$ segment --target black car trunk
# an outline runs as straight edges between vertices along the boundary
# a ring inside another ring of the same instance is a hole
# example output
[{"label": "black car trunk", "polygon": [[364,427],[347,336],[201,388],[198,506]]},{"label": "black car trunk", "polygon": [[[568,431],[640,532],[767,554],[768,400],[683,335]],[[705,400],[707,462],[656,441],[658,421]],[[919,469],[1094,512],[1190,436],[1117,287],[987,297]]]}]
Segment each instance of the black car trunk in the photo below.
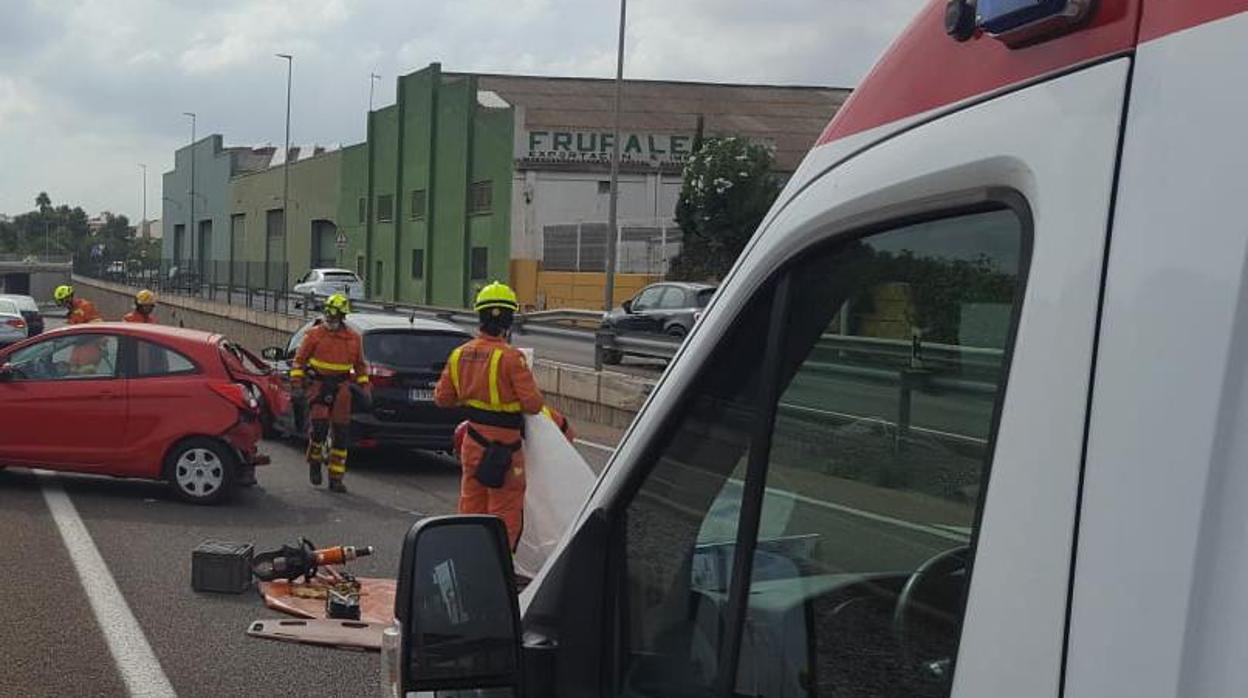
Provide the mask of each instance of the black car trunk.
[{"label": "black car trunk", "polygon": [[373,415],[384,422],[451,423],[460,420],[458,411],[438,408],[433,401],[433,392],[450,352],[468,339],[462,335],[438,332],[424,332],[408,330],[379,330],[364,334],[364,355],[371,368]]}]

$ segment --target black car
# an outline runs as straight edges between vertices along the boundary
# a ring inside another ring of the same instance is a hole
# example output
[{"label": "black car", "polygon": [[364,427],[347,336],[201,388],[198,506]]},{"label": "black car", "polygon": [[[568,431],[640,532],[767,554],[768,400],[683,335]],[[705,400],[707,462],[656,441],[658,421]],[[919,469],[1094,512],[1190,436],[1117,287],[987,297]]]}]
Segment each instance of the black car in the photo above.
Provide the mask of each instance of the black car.
[{"label": "black car", "polygon": [[[714,294],[716,287],[706,284],[682,282],[663,282],[644,287],[633,299],[624,302],[622,306],[604,315],[601,327],[617,335],[660,335],[682,339],[692,328],[695,322]],[[603,362],[609,364],[619,364],[626,352],[616,349],[604,349],[602,353]]]},{"label": "black car", "polygon": [[[433,402],[433,390],[452,351],[472,337],[467,331],[446,322],[375,313],[354,313],[347,316],[347,325],[362,335],[364,357],[369,367],[372,401],[371,409],[364,409],[356,402],[353,406],[351,438],[354,449],[369,449],[393,447],[443,451],[451,451],[454,429],[464,417],[460,410],[438,408]],[[304,336],[317,320],[305,325],[291,337],[286,347],[271,347],[263,353],[278,371],[285,390],[290,391],[289,371],[291,362]],[[298,423],[292,410],[275,416],[275,426],[281,432],[301,438],[306,432],[306,424]]]}]

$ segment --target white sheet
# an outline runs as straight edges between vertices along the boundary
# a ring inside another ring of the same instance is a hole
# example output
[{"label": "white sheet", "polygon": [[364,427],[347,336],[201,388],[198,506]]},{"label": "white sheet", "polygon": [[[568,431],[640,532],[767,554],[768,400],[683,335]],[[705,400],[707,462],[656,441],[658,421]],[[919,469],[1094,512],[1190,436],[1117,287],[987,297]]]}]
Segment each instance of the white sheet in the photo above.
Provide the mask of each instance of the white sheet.
[{"label": "white sheet", "polygon": [[527,487],[525,499],[523,529],[514,558],[515,572],[530,577],[535,577],[579,512],[595,483],[596,476],[585,460],[550,419],[540,415],[526,416],[524,447]]}]

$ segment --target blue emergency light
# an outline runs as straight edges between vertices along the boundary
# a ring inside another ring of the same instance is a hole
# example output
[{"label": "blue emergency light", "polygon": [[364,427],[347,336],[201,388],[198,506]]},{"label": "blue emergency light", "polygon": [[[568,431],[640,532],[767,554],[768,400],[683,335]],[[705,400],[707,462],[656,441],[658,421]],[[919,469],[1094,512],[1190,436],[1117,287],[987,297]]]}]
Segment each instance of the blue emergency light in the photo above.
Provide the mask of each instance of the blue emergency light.
[{"label": "blue emergency light", "polygon": [[987,33],[1012,45],[1028,42],[1041,36],[1056,33],[1086,18],[1093,4],[1093,0],[978,0],[976,7],[976,23]]}]

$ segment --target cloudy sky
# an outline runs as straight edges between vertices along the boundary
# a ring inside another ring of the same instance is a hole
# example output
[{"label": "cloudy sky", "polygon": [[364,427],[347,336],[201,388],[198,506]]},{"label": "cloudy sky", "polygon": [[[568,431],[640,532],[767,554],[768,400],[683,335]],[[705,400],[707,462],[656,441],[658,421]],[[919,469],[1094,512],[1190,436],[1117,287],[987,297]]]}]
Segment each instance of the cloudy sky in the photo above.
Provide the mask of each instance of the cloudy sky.
[{"label": "cloudy sky", "polygon": [[[370,71],[384,75],[376,90],[377,107],[394,102],[394,77],[440,60],[445,70],[609,77],[614,74],[617,0],[0,0],[0,212],[12,214],[32,209],[35,194],[46,189],[54,201],[81,204],[91,213],[107,210],[141,218],[141,162],[148,165],[148,213],[155,218],[160,210],[160,174],[171,168],[174,148],[190,139],[190,122],[181,112],[198,112],[198,136],[222,132],[228,145],[280,144],[284,136],[285,62],[273,56],[278,52],[294,54],[293,143],[349,144],[363,140]],[[629,0],[626,77],[638,78],[854,86],[924,0]]]}]

